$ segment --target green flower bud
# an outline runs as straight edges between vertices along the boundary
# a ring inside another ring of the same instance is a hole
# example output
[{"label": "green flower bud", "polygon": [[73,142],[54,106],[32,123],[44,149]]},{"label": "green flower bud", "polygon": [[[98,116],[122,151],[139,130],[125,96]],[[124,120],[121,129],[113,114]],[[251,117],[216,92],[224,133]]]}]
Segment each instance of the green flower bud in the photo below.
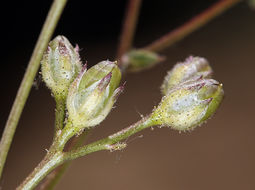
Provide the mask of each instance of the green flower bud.
[{"label": "green flower bud", "polygon": [[114,62],[106,61],[102,61],[88,70],[84,69],[75,80],[71,85],[69,91],[67,99],[67,107],[69,116],[68,120],[72,122],[73,126],[83,130],[86,127],[91,127],[97,125],[104,120],[112,108],[119,94],[123,91],[123,87],[117,88],[119,84],[121,77],[121,73],[118,67]]},{"label": "green flower bud", "polygon": [[67,96],[68,90],[70,85],[76,77],[81,70],[82,67],[78,51],[78,45],[75,49],[64,36],[58,36],[50,42],[48,48],[45,52],[43,58],[41,62],[42,77],[46,84],[51,90],[54,96],[58,96],[65,97]]},{"label": "green flower bud", "polygon": [[172,88],[165,97],[162,98],[161,102],[157,108],[153,112],[151,117],[155,122],[156,124],[169,126],[174,129],[181,131],[190,130],[201,124],[214,114],[214,113],[219,106],[223,98],[224,93],[223,91],[222,84],[220,84],[216,81],[212,79],[200,79],[196,81],[189,81],[175,88]]},{"label": "green flower bud", "polygon": [[154,66],[158,63],[164,60],[164,58],[153,52],[140,49],[142,50],[133,50],[129,52],[122,57],[122,62],[125,68],[126,66],[129,72],[136,72],[153,67]]},{"label": "green flower bud", "polygon": [[169,71],[161,87],[161,91],[163,95],[166,95],[168,91],[175,87],[177,85],[183,82],[190,80],[196,80],[200,78],[210,78],[212,74],[212,70],[207,60],[203,58],[199,57],[194,57],[190,56],[184,61],[186,62],[176,64],[173,69]]}]

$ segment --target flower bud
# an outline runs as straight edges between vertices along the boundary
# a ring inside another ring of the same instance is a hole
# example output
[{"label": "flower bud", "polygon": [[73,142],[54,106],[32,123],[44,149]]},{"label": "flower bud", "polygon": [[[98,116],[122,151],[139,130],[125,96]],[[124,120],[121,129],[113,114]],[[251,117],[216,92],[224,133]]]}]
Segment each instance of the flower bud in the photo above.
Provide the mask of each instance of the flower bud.
[{"label": "flower bud", "polygon": [[66,97],[68,92],[68,88],[73,81],[81,70],[82,67],[78,51],[78,45],[75,49],[64,36],[58,36],[50,42],[48,48],[45,52],[41,64],[42,76],[47,86],[51,89],[54,96],[59,96]]},{"label": "flower bud", "polygon": [[87,127],[91,127],[96,125],[103,121],[110,111],[118,96],[123,90],[123,87],[117,88],[119,84],[121,77],[121,73],[118,67],[114,62],[107,61],[103,61],[90,68],[87,72],[85,67],[83,70],[71,85],[69,91],[67,99],[67,106],[69,117],[68,119],[72,122],[73,126],[77,127],[80,129]]},{"label": "flower bud", "polygon": [[161,87],[162,95],[166,95],[169,90],[173,88],[177,85],[183,82],[190,80],[196,80],[200,78],[210,78],[212,74],[212,70],[207,60],[203,58],[199,57],[194,57],[190,56],[184,61],[186,62],[176,64],[173,69],[169,71]]},{"label": "flower bud", "polygon": [[125,68],[126,66],[129,72],[136,72],[153,67],[154,66],[161,61],[165,60],[164,59],[163,57],[153,52],[145,50],[132,50],[123,56],[121,60]]},{"label": "flower bud", "polygon": [[201,124],[214,114],[214,113],[219,106],[223,98],[223,91],[222,84],[220,84],[216,81],[212,79],[200,79],[196,81],[189,81],[175,88],[172,88],[165,97],[162,98],[161,102],[157,108],[153,112],[151,117],[155,122],[156,124],[169,126],[174,129],[181,131],[190,130]]}]

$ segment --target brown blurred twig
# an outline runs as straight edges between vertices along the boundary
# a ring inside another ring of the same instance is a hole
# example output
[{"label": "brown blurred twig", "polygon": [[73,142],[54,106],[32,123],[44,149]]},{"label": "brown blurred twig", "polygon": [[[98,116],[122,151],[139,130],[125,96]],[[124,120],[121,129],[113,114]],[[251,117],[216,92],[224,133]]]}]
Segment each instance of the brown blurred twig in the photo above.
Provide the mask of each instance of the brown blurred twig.
[{"label": "brown blurred twig", "polygon": [[182,39],[199,28],[207,23],[217,16],[221,14],[228,9],[236,4],[242,0],[221,0],[210,7],[181,26],[161,37],[150,44],[143,48],[144,49],[156,52],[160,51],[170,46],[176,42]]},{"label": "brown blurred twig", "polygon": [[124,53],[125,53],[131,48],[135,31],[137,23],[138,16],[139,14],[140,6],[142,2],[142,0],[129,0],[129,3],[127,8],[126,11],[125,19],[123,25],[122,31],[121,33],[119,45],[117,53],[117,60],[119,60]]}]

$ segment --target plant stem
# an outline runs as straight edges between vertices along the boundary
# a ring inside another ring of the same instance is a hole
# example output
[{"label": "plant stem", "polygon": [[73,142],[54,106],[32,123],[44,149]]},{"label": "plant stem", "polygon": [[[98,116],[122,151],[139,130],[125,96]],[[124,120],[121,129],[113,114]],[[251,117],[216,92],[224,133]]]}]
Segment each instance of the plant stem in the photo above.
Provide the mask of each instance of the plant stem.
[{"label": "plant stem", "polygon": [[2,173],[6,159],[17,125],[23,109],[33,83],[34,78],[38,70],[43,53],[46,48],[51,37],[56,27],[58,21],[63,10],[67,0],[55,0],[52,5],[47,17],[40,35],[34,50],[28,65],[27,69],[20,86],[10,113],[4,130],[0,144],[0,178]]},{"label": "plant stem", "polygon": [[[58,142],[57,137],[54,142],[49,151],[43,160],[25,180],[17,189],[20,190],[28,190],[33,188],[50,172],[61,164],[65,162],[65,161],[69,161],[79,157],[84,156],[91,153],[102,150],[118,150],[125,147],[120,145],[123,145],[119,142],[138,132],[148,127],[155,125],[156,123],[147,116],[136,123],[114,134],[107,137],[107,138],[99,140],[95,142],[68,152],[63,152],[62,142]],[[69,135],[60,135],[60,139],[66,139],[60,141],[67,141]],[[65,171],[64,167],[61,171]],[[116,144],[120,143],[119,146]],[[55,183],[56,181],[52,181]]]},{"label": "plant stem", "polygon": [[158,52],[170,46],[178,41],[182,39],[192,32],[193,32],[210,21],[217,16],[221,14],[228,9],[236,4],[242,0],[221,0],[209,8],[193,18],[189,21],[183,25],[178,28],[177,28],[158,39],[153,42],[147,46],[142,49]]},{"label": "plant stem", "polygon": [[129,0],[128,9],[127,7],[125,19],[122,29],[119,46],[117,54],[117,60],[120,60],[121,56],[125,53],[131,48],[133,40],[136,27],[137,23],[137,19],[139,14],[140,7],[142,0]]},{"label": "plant stem", "polygon": [[[65,172],[70,166],[72,162],[71,161],[67,161],[67,162],[57,168],[47,176],[42,184],[39,189],[42,190],[50,190],[54,189],[54,188],[63,176]],[[69,151],[76,148],[80,147],[84,142],[91,130],[89,128],[78,137],[76,137],[70,140],[70,145],[67,149],[67,151]]]},{"label": "plant stem", "polygon": [[18,190],[29,190],[34,188],[47,174],[59,165],[64,162],[63,155],[64,154],[60,152],[56,152],[52,154],[50,151],[45,157],[33,171],[24,181],[17,189]]},{"label": "plant stem", "polygon": [[93,152],[95,152],[101,150],[118,150],[118,148],[116,149],[114,145],[114,144],[118,143],[123,140],[142,130],[151,126],[153,126],[157,124],[147,116],[142,119],[136,123],[126,128],[125,128],[118,132],[103,139],[97,141],[93,143],[87,145],[83,147],[78,148],[69,152],[64,153],[64,159],[67,160],[72,160],[79,157],[84,156]]},{"label": "plant stem", "polygon": [[61,97],[63,96],[58,97],[56,95],[56,102],[55,119],[55,135],[57,131],[63,129],[64,125],[65,115],[66,101],[66,97]]}]

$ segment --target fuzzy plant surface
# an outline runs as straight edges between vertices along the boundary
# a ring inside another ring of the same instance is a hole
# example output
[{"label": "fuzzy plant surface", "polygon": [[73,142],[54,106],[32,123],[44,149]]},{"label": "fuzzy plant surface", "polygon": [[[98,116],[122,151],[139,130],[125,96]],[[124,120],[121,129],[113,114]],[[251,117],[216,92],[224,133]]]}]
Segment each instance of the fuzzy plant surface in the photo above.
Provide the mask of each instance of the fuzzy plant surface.
[{"label": "fuzzy plant surface", "polygon": [[[116,61],[103,60],[88,69],[86,64],[81,63],[78,44],[74,47],[66,37],[60,35],[50,41],[66,4],[68,0],[54,0],[48,14],[30,60],[18,91],[6,124],[0,143],[0,179],[2,174],[7,156],[14,136],[17,125],[24,107],[37,72],[40,66],[43,80],[50,91],[56,102],[55,121],[55,127],[53,141],[44,158],[32,172],[16,189],[23,190],[33,189],[45,178],[44,182],[40,184],[40,189],[54,189],[63,174],[70,164],[72,160],[102,150],[114,151],[124,149],[127,145],[125,139],[144,129],[155,126],[167,127],[180,131],[190,131],[201,125],[214,115],[224,97],[223,85],[212,78],[212,69],[208,62],[205,58],[194,56],[187,57],[184,62],[177,63],[167,74],[161,86],[162,99],[147,116],[127,127],[95,142],[83,145],[87,135],[107,117],[124,88],[125,82],[121,82],[122,75],[131,72],[138,72],[148,69],[167,59],[158,53],[184,38],[241,1],[242,0],[225,0],[217,2],[182,25],[167,33],[142,48],[133,48],[135,32],[142,0],[128,0],[127,7],[116,55]],[[254,8],[254,0],[249,0],[249,5]]]},{"label": "fuzzy plant surface", "polygon": [[[46,155],[42,161],[17,189],[32,189],[48,174],[55,168],[63,163],[94,152],[102,150],[107,150],[112,151],[124,149],[127,145],[123,140],[136,133],[146,128],[158,125],[168,127],[180,131],[188,131],[192,130],[203,123],[215,113],[223,98],[224,92],[221,84],[212,78],[212,69],[205,58],[189,56],[184,62],[176,64],[173,69],[169,71],[161,87],[162,95],[162,100],[149,114],[136,123],[105,138],[89,144],[76,147],[70,150],[64,150],[67,142],[73,137],[81,135],[87,131],[92,129],[103,121],[110,112],[119,95],[123,92],[124,86],[120,85],[121,77],[121,72],[116,62],[112,62],[108,60],[102,61],[88,69],[86,64],[81,63],[78,51],[78,46],[74,48],[65,36],[58,36],[50,42],[41,62],[41,71],[44,82],[49,89],[56,102],[56,115],[55,132],[53,142]],[[137,67],[138,70],[145,65],[155,64],[156,56],[147,52],[138,50],[138,52],[132,52],[124,57],[131,56],[125,60],[130,60],[131,68]]]}]

